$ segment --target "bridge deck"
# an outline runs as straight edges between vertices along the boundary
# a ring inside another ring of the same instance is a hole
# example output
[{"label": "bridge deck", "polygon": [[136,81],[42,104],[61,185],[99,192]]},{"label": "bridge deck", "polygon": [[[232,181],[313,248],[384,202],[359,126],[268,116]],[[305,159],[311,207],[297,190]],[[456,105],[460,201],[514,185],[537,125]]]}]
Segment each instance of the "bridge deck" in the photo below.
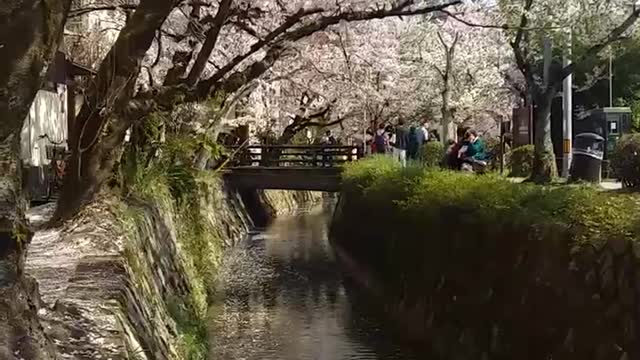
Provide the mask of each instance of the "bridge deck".
[{"label": "bridge deck", "polygon": [[335,192],[340,190],[342,164],[356,160],[362,156],[359,148],[351,146],[331,146],[271,145],[261,145],[235,149],[240,151],[234,158],[230,165],[223,170],[223,175],[227,181],[239,188],[320,191]]},{"label": "bridge deck", "polygon": [[241,188],[266,189],[293,190],[302,190],[335,192],[340,190],[341,175],[341,169],[338,167],[314,168],[310,167],[260,167],[247,166],[243,167],[234,167],[223,170],[224,178],[235,186]]}]

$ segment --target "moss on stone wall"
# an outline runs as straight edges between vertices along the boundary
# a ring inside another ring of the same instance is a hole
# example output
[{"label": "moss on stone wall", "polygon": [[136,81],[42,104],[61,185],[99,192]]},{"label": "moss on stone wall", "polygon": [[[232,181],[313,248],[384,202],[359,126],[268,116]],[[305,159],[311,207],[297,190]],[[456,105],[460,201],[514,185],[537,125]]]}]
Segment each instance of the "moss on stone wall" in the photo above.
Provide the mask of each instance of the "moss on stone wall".
[{"label": "moss on stone wall", "polygon": [[[156,263],[152,262],[137,268],[132,274],[139,284],[174,276],[170,284],[161,284],[160,293],[146,295],[164,303],[153,305],[166,309],[176,325],[179,339],[177,349],[182,359],[206,359],[207,352],[206,316],[212,284],[216,277],[223,250],[230,242],[222,239],[237,239],[248,230],[250,222],[244,213],[241,203],[237,202],[232,193],[226,192],[222,182],[216,177],[203,173],[196,174],[190,187],[183,187],[179,195],[172,191],[171,179],[159,173],[150,172],[145,176],[140,178],[134,186],[133,191],[123,206],[126,210],[122,212],[126,216],[119,216],[124,228],[133,229],[124,248],[129,263],[134,264],[147,259],[139,256],[141,249],[156,246],[164,241],[159,236],[171,239],[171,245],[159,251],[172,257],[168,261],[173,267],[162,272],[163,262]],[[146,220],[147,215],[154,212],[158,215],[155,219]],[[167,228],[158,235],[158,230],[163,227]],[[153,240],[143,245],[145,238]]]}]

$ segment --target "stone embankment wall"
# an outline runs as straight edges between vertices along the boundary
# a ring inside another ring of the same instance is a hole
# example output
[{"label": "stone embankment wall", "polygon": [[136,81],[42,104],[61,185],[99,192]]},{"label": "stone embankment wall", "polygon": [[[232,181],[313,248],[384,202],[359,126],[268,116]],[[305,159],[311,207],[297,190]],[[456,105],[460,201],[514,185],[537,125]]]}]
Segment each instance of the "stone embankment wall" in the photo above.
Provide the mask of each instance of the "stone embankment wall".
[{"label": "stone embankment wall", "polygon": [[608,238],[582,243],[575,241],[575,229],[559,224],[520,225],[503,218],[502,223],[490,223],[467,226],[475,214],[451,204],[431,213],[440,216],[441,228],[426,227],[427,222],[417,214],[408,215],[390,201],[354,191],[341,197],[332,228],[332,236],[339,256],[362,285],[378,296],[380,305],[393,321],[397,321],[398,329],[404,336],[434,353],[434,359],[504,359],[625,360],[640,359],[640,243],[629,239]]},{"label": "stone embankment wall", "polygon": [[[174,307],[189,304],[198,311],[207,311],[207,285],[216,279],[198,279],[198,274],[206,273],[214,277],[217,265],[224,253],[224,249],[233,246],[244,237],[253,225],[242,199],[236,192],[224,188],[222,183],[214,181],[203,186],[200,204],[190,204],[199,208],[205,219],[204,230],[213,232],[201,249],[194,249],[194,244],[180,238],[180,227],[188,228],[170,200],[130,200],[125,203],[118,199],[105,199],[84,210],[76,219],[59,228],[38,231],[28,249],[26,271],[38,281],[42,301],[38,314],[61,359],[182,359],[181,345],[186,342],[176,324]],[[310,195],[280,192],[258,197],[287,204],[289,211],[299,205],[300,196],[308,199]],[[45,206],[31,210],[30,216],[33,223],[43,222],[53,209]],[[195,264],[191,258],[197,250],[205,260]]]}]

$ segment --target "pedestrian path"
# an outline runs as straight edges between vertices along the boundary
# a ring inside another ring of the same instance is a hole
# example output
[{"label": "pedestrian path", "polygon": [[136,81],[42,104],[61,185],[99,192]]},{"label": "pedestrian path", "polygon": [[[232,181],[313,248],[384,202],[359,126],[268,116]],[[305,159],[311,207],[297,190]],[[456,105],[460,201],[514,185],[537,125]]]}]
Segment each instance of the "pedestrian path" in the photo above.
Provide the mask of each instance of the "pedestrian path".
[{"label": "pedestrian path", "polygon": [[[622,183],[617,181],[614,179],[604,179],[599,185],[603,190],[608,191],[618,190],[622,189]],[[524,182],[523,181],[527,178],[519,177],[510,177],[506,179],[508,179],[513,182],[518,183]],[[566,182],[566,179],[559,179],[557,183],[561,183]]]}]

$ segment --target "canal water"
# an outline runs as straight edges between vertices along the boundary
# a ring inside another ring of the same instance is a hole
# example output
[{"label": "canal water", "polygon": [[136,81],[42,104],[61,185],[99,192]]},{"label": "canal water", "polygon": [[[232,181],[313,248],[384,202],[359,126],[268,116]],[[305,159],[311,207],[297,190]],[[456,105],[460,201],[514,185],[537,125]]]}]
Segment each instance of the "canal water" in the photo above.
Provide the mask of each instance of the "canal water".
[{"label": "canal water", "polygon": [[315,360],[370,359],[401,360],[424,359],[410,352],[392,337],[391,330],[376,316],[366,297],[349,284],[335,260],[327,238],[330,212],[322,209],[313,209],[288,218],[279,219],[265,231],[257,233],[232,251],[222,267],[218,289],[218,300],[210,312],[210,360]]}]

